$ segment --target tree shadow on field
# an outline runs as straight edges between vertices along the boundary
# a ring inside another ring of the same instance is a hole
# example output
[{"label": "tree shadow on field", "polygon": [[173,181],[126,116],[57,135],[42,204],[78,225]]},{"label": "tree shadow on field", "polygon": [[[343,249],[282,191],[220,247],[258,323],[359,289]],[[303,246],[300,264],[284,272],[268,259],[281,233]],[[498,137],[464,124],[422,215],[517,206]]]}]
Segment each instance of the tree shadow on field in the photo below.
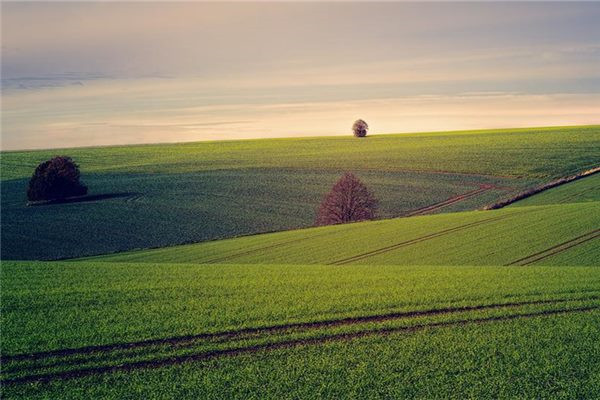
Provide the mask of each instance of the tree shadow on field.
[{"label": "tree shadow on field", "polygon": [[74,203],[87,202],[91,202],[104,200],[118,198],[129,198],[140,197],[141,195],[140,193],[130,192],[123,192],[121,193],[107,193],[103,194],[89,195],[73,197],[62,199],[57,199],[34,202],[28,202],[27,205],[30,206],[40,206],[58,204]]}]

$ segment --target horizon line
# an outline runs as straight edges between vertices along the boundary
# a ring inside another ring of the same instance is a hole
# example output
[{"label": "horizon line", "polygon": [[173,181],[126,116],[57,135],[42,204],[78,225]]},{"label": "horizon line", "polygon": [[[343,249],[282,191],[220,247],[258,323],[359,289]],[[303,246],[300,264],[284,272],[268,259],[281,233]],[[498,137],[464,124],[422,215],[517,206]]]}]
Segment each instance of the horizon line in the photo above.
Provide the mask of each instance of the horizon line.
[{"label": "horizon line", "polygon": [[[354,137],[350,131],[348,134],[323,135],[291,136],[252,138],[226,139],[216,139],[181,141],[138,142],[140,143],[115,144],[90,145],[67,147],[27,148],[18,149],[2,150],[0,142],[0,154],[5,153],[34,152],[85,149],[106,148],[137,147],[146,146],[175,145],[181,144],[181,145],[197,143],[209,143],[232,142],[259,141],[268,140],[295,140],[325,138],[333,138]],[[384,133],[369,134],[365,137],[357,138],[357,140],[373,137],[400,135],[420,135],[448,133],[471,133],[490,131],[509,131],[524,130],[547,129],[556,129],[580,127],[581,128],[600,127],[600,122],[589,124],[560,125],[512,127],[492,128],[460,129],[455,130],[390,132]]]}]

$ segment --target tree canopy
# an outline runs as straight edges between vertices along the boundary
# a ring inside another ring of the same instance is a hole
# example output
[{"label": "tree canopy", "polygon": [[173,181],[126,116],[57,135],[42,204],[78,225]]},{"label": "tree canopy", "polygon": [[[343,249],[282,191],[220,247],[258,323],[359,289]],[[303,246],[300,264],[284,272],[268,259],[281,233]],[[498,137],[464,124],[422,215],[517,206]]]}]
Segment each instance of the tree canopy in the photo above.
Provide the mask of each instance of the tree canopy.
[{"label": "tree canopy", "polygon": [[316,225],[328,225],[359,221],[375,219],[378,202],[367,188],[354,174],[347,172],[340,178],[325,197],[322,202],[319,209],[316,221]]},{"label": "tree canopy", "polygon": [[46,161],[40,163],[35,170],[29,182],[27,196],[29,201],[58,200],[70,197],[81,196],[87,194],[87,187],[80,182],[80,173],[78,165],[74,163],[70,157],[62,156],[58,156]]},{"label": "tree canopy", "polygon": [[352,129],[355,137],[365,137],[369,128],[367,123],[363,120],[359,119],[354,122]]}]

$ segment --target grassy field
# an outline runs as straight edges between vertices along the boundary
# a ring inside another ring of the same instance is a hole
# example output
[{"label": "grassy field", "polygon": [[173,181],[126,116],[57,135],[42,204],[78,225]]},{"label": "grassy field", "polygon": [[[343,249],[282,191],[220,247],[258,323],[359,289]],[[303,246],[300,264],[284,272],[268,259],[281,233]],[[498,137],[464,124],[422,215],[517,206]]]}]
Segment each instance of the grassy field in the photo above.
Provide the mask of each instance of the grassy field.
[{"label": "grassy field", "polygon": [[[317,205],[342,173],[322,171],[232,170],[174,175],[95,175],[84,178],[92,192],[117,193],[117,197],[98,201],[27,207],[23,198],[24,181],[4,182],[3,189],[2,255],[7,259],[52,259],[162,246],[304,227],[313,225]],[[380,217],[392,217],[478,188],[482,182],[504,185],[507,181],[497,179],[433,174],[364,172],[359,175],[376,191],[381,203]],[[506,190],[489,190],[473,198],[444,208],[440,211],[475,208],[482,202],[492,202]]]},{"label": "grassy field", "polygon": [[[599,201],[579,201],[596,178],[590,177],[560,187],[562,194],[571,189],[574,203],[504,208],[500,210],[454,213],[307,229],[65,262],[2,262],[3,392],[4,398],[122,398],[131,393],[145,397],[259,398],[416,397],[533,397],[542,395],[556,398],[597,397],[600,357],[600,277],[597,228],[600,222]],[[549,191],[539,195],[543,203],[565,199]],[[440,266],[409,265],[418,260]],[[302,262],[334,265],[297,265]]]},{"label": "grassy field", "polygon": [[[97,257],[98,261],[138,262],[283,264],[376,264],[411,265],[521,265],[533,263],[543,264],[558,255],[556,246],[564,243],[563,265],[597,265],[600,258],[600,231],[600,201],[583,203],[509,208],[493,211],[475,211],[396,219],[307,229],[158,249],[123,253]],[[589,241],[590,247],[581,246]]]},{"label": "grassy field", "polygon": [[5,355],[116,343],[272,325],[455,306],[488,304],[546,298],[579,293],[585,296],[600,289],[600,269],[592,267],[480,267],[364,266],[224,265],[220,266],[173,264],[4,262],[2,268],[3,298],[2,306],[3,350]]},{"label": "grassy field", "polygon": [[335,399],[342,398],[365,399],[412,398],[513,398],[594,399],[600,397],[600,381],[597,367],[600,363],[600,310],[583,312],[569,312],[527,317],[489,323],[459,323],[442,327],[427,327],[417,330],[326,342],[319,346],[303,346],[261,351],[233,357],[217,358],[150,369],[131,370],[35,385],[18,385],[5,387],[6,398],[61,399],[98,398],[109,399],[138,398],[168,399],[177,398],[228,399],[240,398],[283,399]]},{"label": "grassy field", "polygon": [[[187,371],[180,379],[189,384],[203,375],[194,361],[216,363],[215,376],[232,369],[228,357],[259,352],[266,354],[253,361],[244,355],[243,361],[251,369],[260,365],[272,374],[284,374],[276,365],[282,357],[291,362],[301,347],[306,347],[307,362],[341,346],[349,346],[356,355],[382,346],[390,357],[407,340],[411,341],[431,331],[435,335],[457,336],[463,331],[471,332],[480,344],[498,335],[498,322],[536,319],[548,315],[564,319],[565,328],[577,326],[578,335],[584,336],[589,333],[579,330],[580,322],[598,326],[600,314],[593,311],[600,308],[600,270],[596,267],[421,267],[360,265],[348,266],[270,266],[254,265],[224,266],[168,264],[70,263],[5,262],[2,266],[3,381],[6,398],[27,393],[51,397],[64,390],[73,397],[86,390],[94,397],[115,390],[112,396],[116,399],[134,384],[122,382],[119,389],[103,385],[104,379],[148,379],[156,385],[174,368],[197,368],[188,379]],[[539,344],[524,351],[523,357],[532,358],[550,350]],[[302,363],[314,375],[321,364]],[[448,345],[447,350],[430,355],[437,358],[458,348]],[[165,366],[167,370],[156,372],[143,371],[152,366]],[[243,369],[235,370],[232,379],[242,379]],[[224,385],[214,387],[213,397],[226,389]],[[363,384],[376,377],[364,371]],[[418,364],[410,369],[412,374],[428,365]],[[481,323],[497,326],[479,331]],[[388,356],[377,358],[377,363],[385,363]],[[383,339],[383,335],[391,335],[399,340]],[[335,385],[327,389],[335,393],[340,389]],[[215,382],[198,390],[208,390]],[[309,390],[301,383],[298,390]],[[325,373],[336,375],[334,368]],[[432,346],[428,340],[422,346]],[[353,368],[344,364],[338,368]]]},{"label": "grassy field", "polygon": [[[311,226],[314,220],[316,208],[333,183],[346,169],[355,172],[374,192],[381,203],[380,217],[386,218],[403,215],[424,207],[431,206],[484,187],[478,194],[436,209],[431,212],[449,212],[475,209],[545,181],[586,169],[599,164],[600,126],[546,128],[372,136],[361,140],[351,137],[334,137],[130,146],[1,153],[3,218],[1,241],[3,259],[60,259],[142,248],[156,247]],[[24,206],[27,180],[37,163],[57,154],[71,155],[81,166],[83,181],[90,187],[90,194],[107,196],[104,200],[33,207]]]},{"label": "grassy field", "polygon": [[[141,250],[63,261],[5,261],[0,265],[2,345],[2,399],[147,398],[303,398],[600,398],[600,197],[597,174],[550,190],[505,208],[492,211],[465,211],[287,231],[149,250]],[[103,210],[81,221],[95,229],[95,236],[84,237],[75,229],[69,247],[112,251],[111,241],[124,240],[124,247],[164,240],[153,236],[156,232],[173,232],[169,243],[176,243],[176,233],[168,228],[190,209],[173,207],[173,197],[188,205],[190,197],[176,197],[184,193],[204,193],[206,218],[211,215],[224,237],[231,233],[228,221],[261,223],[273,212],[291,221],[296,212],[302,227],[302,208],[311,205],[308,192],[320,190],[316,176],[337,176],[330,170],[301,169],[279,170],[280,179],[256,167],[250,180],[248,170],[178,172],[185,182],[170,180],[170,173],[127,172],[130,187],[139,179],[140,193],[93,203],[28,208],[32,210],[66,210],[64,215],[55,213],[48,227],[39,223],[36,233],[20,232],[51,249],[65,233],[52,234],[73,215],[86,215],[77,208],[93,205]],[[511,182],[536,181],[532,170],[526,178],[499,178],[433,173],[398,171],[385,176],[364,169],[363,176],[389,189],[388,207],[393,208],[394,183],[399,176],[412,177],[413,189],[426,186],[441,198],[451,197],[461,178],[475,188],[485,179],[506,179]],[[228,199],[259,198],[251,214],[242,202],[234,212],[213,199],[224,186],[221,173],[233,179]],[[304,176],[306,201],[295,210],[284,183],[291,176]],[[279,188],[280,207],[270,210],[272,191],[263,191],[254,184],[266,180],[262,188]],[[97,169],[93,176],[108,185],[122,181]],[[178,227],[183,234],[198,224],[193,219]],[[2,202],[19,202],[11,190]],[[214,185],[209,195],[202,191],[207,181]],[[139,218],[137,232],[127,229]],[[35,218],[21,225],[36,227]],[[147,200],[164,196],[164,203]],[[451,134],[459,138],[479,134]],[[195,178],[203,182],[192,190]],[[268,229],[269,221],[256,230]]]},{"label": "grassy field", "polygon": [[559,186],[537,194],[534,196],[521,200],[510,205],[512,207],[553,204],[573,203],[598,201],[600,198],[600,174],[596,174]]},{"label": "grassy field", "polygon": [[37,164],[57,154],[66,152],[80,162],[85,173],[176,173],[234,169],[274,168],[331,169],[372,169],[380,171],[444,171],[518,177],[525,176],[544,178],[567,175],[596,165],[599,157],[595,148],[600,140],[600,126],[583,126],[443,132],[390,135],[373,135],[359,140],[353,137],[326,137],[248,140],[87,148],[56,150],[9,152],[2,153],[3,180],[28,178]]}]

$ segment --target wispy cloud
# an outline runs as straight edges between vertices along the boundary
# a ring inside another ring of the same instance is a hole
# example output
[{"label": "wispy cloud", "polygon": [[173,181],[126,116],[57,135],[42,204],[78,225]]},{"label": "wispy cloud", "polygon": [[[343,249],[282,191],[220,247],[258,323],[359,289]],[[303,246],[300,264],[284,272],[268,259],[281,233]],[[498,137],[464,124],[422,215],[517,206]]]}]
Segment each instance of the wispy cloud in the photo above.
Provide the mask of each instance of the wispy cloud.
[{"label": "wispy cloud", "polygon": [[600,3],[375,3],[205,3],[201,2],[85,3],[8,3],[2,5],[2,148],[55,147],[98,144],[347,133],[349,121],[359,116],[366,118],[377,132],[415,131],[506,126],[599,123],[600,49]]}]

